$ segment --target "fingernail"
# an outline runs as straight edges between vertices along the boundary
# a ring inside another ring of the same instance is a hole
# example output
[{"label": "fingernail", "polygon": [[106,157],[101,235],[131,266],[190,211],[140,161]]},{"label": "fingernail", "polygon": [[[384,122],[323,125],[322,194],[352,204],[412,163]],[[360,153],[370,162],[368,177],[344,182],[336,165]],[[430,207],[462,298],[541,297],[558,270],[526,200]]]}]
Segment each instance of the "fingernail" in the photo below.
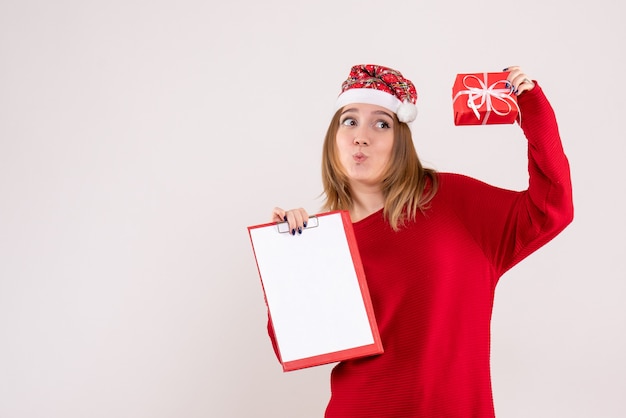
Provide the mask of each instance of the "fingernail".
[{"label": "fingernail", "polygon": [[302,227],[298,227],[298,233],[301,234],[302,234]]},{"label": "fingernail", "polygon": [[303,225],[305,229],[307,226],[307,222],[304,222]]},{"label": "fingernail", "polygon": [[506,88],[510,88],[511,86],[509,82],[507,80],[505,84]]},{"label": "fingernail", "polygon": [[507,67],[502,70],[503,72],[508,71],[509,68]]},{"label": "fingernail", "polygon": [[286,221],[287,221],[287,217],[288,216],[284,215],[283,220]]},{"label": "fingernail", "polygon": [[519,95],[519,91],[517,88],[514,92],[515,95]]},{"label": "fingernail", "polygon": [[292,235],[295,235],[295,231],[296,233],[295,229],[292,229],[291,232]]}]

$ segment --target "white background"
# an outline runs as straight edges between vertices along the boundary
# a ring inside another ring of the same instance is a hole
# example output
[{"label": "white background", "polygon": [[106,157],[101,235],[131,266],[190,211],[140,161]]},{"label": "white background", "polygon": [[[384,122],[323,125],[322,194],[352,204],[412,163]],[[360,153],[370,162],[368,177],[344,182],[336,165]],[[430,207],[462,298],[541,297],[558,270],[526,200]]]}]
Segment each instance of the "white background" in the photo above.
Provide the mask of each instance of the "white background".
[{"label": "white background", "polygon": [[619,1],[394,1],[293,0],[169,1],[0,0],[0,418],[77,417],[252,417],[297,418],[321,417],[327,401],[330,365],[283,374],[266,334],[266,309],[246,227],[268,221],[273,206],[320,209],[320,147],[340,86],[354,63],[377,63],[399,69],[418,86],[420,115],[414,125],[415,143],[424,163],[439,170],[462,172],[502,187],[524,189],[527,181],[525,141],[518,126],[456,127],[452,124],[451,88],[456,72],[495,71],[517,63],[542,84],[556,111],[565,148],[571,162],[575,197],[575,221],[562,234],[504,276],[498,288],[493,320],[492,363],[495,402],[498,417],[626,417],[626,335],[625,208],[623,63],[626,32]]}]

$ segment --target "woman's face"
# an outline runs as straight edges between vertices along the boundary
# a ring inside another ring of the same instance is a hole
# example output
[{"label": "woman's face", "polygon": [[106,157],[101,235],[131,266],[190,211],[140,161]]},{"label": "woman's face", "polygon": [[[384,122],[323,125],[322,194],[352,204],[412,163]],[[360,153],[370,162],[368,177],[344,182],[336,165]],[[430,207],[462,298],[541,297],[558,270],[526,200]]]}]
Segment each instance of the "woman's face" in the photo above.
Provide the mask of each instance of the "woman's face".
[{"label": "woman's face", "polygon": [[367,104],[351,104],[344,107],[341,114],[339,128],[336,135],[337,147],[340,161],[352,185],[361,184],[369,186],[379,185],[383,179],[382,175],[390,160],[394,141],[393,116],[392,112],[380,106]]}]

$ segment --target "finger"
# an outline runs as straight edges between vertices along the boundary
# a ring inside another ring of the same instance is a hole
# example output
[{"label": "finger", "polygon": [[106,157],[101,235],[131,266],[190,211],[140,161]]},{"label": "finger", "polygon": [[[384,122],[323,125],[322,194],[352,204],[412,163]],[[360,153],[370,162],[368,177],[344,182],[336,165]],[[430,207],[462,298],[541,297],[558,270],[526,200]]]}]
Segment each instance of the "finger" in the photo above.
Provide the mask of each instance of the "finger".
[{"label": "finger", "polygon": [[504,70],[509,72],[507,79],[511,87],[511,89],[515,95],[519,95],[525,91],[531,90],[536,85],[527,74],[523,72],[519,66],[512,66],[504,69]]},{"label": "finger", "polygon": [[508,78],[510,80],[517,75],[522,72],[521,67],[517,66],[510,66],[508,67],[503,69],[503,72],[507,72],[509,73]]},{"label": "finger", "polygon": [[518,66],[510,66],[503,69],[503,72],[508,72],[507,79],[506,78],[507,84],[507,88],[510,88],[511,92],[515,92],[517,86],[513,84],[513,81],[516,76],[521,72]]},{"label": "finger", "polygon": [[305,229],[308,224],[309,220],[309,216],[305,209],[301,209],[301,214],[303,223],[302,224]]},{"label": "finger", "polygon": [[513,84],[514,79],[520,74],[522,73],[521,69],[517,66],[511,66],[513,67],[508,67],[503,70],[504,72],[508,72],[507,79],[507,81],[511,84]]},{"label": "finger", "polygon": [[307,212],[302,208],[290,210],[286,211],[286,218],[288,222],[289,226],[289,230],[292,235],[295,235],[296,233],[301,234],[304,228],[308,222],[309,217]]},{"label": "finger", "polygon": [[531,90],[536,85],[525,73],[521,72],[515,76],[511,82],[513,89],[514,94],[519,95],[525,91]]},{"label": "finger", "polygon": [[295,228],[299,234],[301,234],[306,226],[308,222],[308,213],[303,208],[299,208],[294,210],[295,217],[296,219],[296,223]]},{"label": "finger", "polygon": [[535,86],[535,83],[531,80],[528,78],[526,76],[518,86],[515,94],[519,96],[521,94],[526,91],[532,90]]},{"label": "finger", "polygon": [[298,211],[296,210],[288,210],[285,215],[289,226],[289,230],[292,236],[296,234],[296,229],[298,226]]},{"label": "finger", "polygon": [[272,212],[272,222],[282,222],[286,220],[286,212],[282,208],[276,207],[275,207]]}]

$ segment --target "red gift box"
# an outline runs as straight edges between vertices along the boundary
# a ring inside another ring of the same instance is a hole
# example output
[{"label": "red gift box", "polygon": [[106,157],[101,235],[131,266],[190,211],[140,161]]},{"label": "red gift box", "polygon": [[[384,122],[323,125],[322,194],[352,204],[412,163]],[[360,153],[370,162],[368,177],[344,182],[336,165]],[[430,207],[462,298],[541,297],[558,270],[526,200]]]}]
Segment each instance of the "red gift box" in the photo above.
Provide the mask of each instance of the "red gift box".
[{"label": "red gift box", "polygon": [[516,97],[507,85],[508,72],[498,72],[496,73],[482,73],[458,74],[455,81],[452,92],[454,116],[454,125],[512,124],[521,116]]}]

